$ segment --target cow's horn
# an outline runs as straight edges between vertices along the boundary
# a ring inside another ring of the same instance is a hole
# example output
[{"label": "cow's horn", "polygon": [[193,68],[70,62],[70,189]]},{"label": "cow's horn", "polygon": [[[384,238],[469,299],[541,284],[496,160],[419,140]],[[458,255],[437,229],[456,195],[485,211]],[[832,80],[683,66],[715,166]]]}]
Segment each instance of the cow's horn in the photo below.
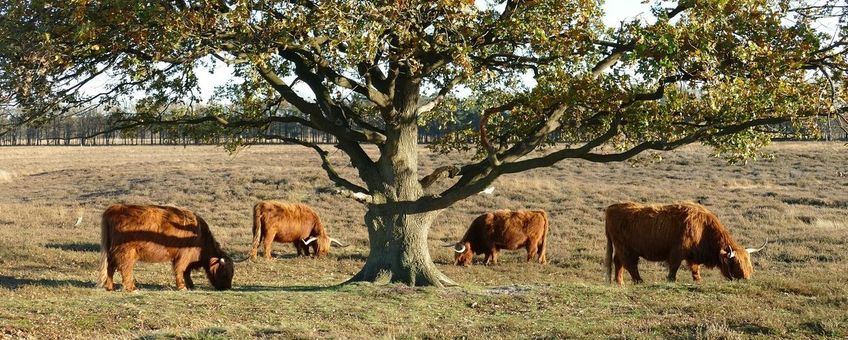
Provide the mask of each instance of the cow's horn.
[{"label": "cow's horn", "polygon": [[736,255],[735,251],[729,246],[727,251],[728,255],[728,258],[734,258]]},{"label": "cow's horn", "polygon": [[316,240],[318,240],[316,239],[318,238],[313,236],[308,239],[301,240],[303,241],[305,245],[307,245]]},{"label": "cow's horn", "polygon": [[[466,248],[467,247],[463,244],[456,244],[454,247],[454,251],[457,253],[461,253],[465,252]],[[461,247],[462,248],[457,248],[457,247]]]},{"label": "cow's horn", "polygon": [[746,250],[750,255],[750,253],[754,253],[760,251],[765,247],[768,242],[768,239],[766,239],[766,241],[758,248],[747,248]]},{"label": "cow's horn", "polygon": [[220,258],[219,260],[219,264],[225,264],[226,262],[224,258]]},{"label": "cow's horn", "polygon": [[341,243],[341,242],[334,238],[329,238],[330,242],[333,243],[337,244],[340,247],[345,247],[345,245]]}]

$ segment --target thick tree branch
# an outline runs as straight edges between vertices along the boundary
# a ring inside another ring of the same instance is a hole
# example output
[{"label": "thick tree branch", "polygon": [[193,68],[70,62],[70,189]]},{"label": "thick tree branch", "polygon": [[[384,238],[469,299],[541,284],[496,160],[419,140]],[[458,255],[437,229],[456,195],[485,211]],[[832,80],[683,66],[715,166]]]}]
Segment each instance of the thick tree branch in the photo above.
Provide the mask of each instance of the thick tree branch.
[{"label": "thick tree branch", "polygon": [[295,63],[298,77],[308,84],[316,95],[318,103],[308,102],[299,95],[288,85],[265,63],[259,63],[255,65],[261,76],[288,102],[302,112],[308,114],[315,128],[332,134],[341,140],[345,139],[357,142],[363,142],[382,143],[386,138],[380,133],[365,133],[351,130],[341,114],[342,110],[330,97],[329,92],[323,85],[317,75],[309,71],[305,60],[290,56]]},{"label": "thick tree branch", "polygon": [[439,180],[446,177],[451,178],[455,177],[459,172],[459,168],[452,166],[443,166],[436,169],[430,174],[422,178],[419,182],[424,190],[426,189]]}]

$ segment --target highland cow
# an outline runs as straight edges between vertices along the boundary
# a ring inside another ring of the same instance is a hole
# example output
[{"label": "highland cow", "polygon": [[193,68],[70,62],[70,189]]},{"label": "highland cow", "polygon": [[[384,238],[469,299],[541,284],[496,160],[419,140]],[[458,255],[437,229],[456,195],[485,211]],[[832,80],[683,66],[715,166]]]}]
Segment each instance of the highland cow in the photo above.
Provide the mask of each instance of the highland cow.
[{"label": "highland cow", "polygon": [[209,281],[216,290],[231,289],[234,271],[232,259],[223,252],[211,233],[208,224],[199,216],[188,210],[174,207],[141,205],[130,205],[116,204],[106,209],[102,216],[101,231],[101,247],[100,284],[108,291],[114,290],[113,277],[116,270],[120,271],[124,290],[129,292],[136,290],[133,278],[133,269],[136,262],[172,262],[177,289],[182,290],[195,288],[189,273],[193,270],[203,268]]},{"label": "highland cow", "polygon": [[339,241],[328,236],[317,214],[310,208],[304,204],[286,203],[266,201],[255,204],[253,211],[253,241],[250,259],[256,259],[260,243],[264,244],[264,258],[271,259],[271,247],[273,242],[291,243],[295,246],[298,256],[310,256],[309,247],[311,243],[313,257],[318,257],[327,255],[331,244],[343,246]]},{"label": "highland cow", "polygon": [[612,283],[612,272],[615,271],[615,280],[620,286],[623,282],[623,272],[626,268],[635,283],[643,282],[637,267],[640,257],[650,261],[665,261],[669,267],[668,280],[675,281],[677,272],[681,264],[685,260],[695,281],[700,281],[700,266],[709,268],[718,267],[726,279],[749,279],[753,272],[750,254],[762,250],[765,244],[759,248],[744,248],[737,244],[716,216],[704,207],[694,203],[649,206],[636,203],[621,203],[609,206],[605,211],[606,219],[605,226],[607,242],[605,265],[608,281]]},{"label": "highland cow", "polygon": [[461,240],[455,244],[447,245],[445,247],[453,247],[455,252],[455,265],[462,265],[467,266],[471,264],[474,254],[485,254],[484,264],[497,264],[498,251],[502,249],[514,250],[523,247],[527,250],[527,262],[531,261],[538,255],[538,263],[546,263],[546,244],[549,225],[547,212],[540,210],[520,210],[516,211],[504,210],[497,210],[479,216],[474,220]]}]

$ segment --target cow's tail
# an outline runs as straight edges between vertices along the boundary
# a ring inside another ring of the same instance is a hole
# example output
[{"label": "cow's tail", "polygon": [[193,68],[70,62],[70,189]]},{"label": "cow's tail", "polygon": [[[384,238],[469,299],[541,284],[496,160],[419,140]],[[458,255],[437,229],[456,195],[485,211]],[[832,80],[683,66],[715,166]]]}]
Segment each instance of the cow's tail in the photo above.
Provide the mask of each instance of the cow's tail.
[{"label": "cow's tail", "polygon": [[606,245],[605,258],[604,264],[608,283],[612,283],[613,263],[612,257],[613,255],[613,246],[612,239],[609,233],[611,220],[609,214],[608,210],[605,215],[605,234],[607,241]]},{"label": "cow's tail", "polygon": [[612,240],[607,236],[606,254],[605,259],[605,266],[607,273],[607,281],[612,284],[612,275],[613,271],[612,260],[613,249]]},{"label": "cow's tail", "polygon": [[110,231],[110,225],[106,214],[103,214],[101,221],[101,238],[100,242],[101,248],[98,282],[100,286],[105,286],[108,277],[109,255],[109,249],[111,248]]},{"label": "cow's tail", "polygon": [[250,257],[255,257],[258,251],[259,246],[261,238],[261,223],[262,225],[261,216],[261,203],[257,203],[254,207],[253,214],[253,229],[252,227],[253,235],[252,247]]},{"label": "cow's tail", "polygon": [[539,255],[539,263],[546,263],[547,261],[546,257],[547,239],[549,232],[549,218],[548,214],[544,211],[543,215],[545,223],[544,229],[541,242],[538,249]]}]

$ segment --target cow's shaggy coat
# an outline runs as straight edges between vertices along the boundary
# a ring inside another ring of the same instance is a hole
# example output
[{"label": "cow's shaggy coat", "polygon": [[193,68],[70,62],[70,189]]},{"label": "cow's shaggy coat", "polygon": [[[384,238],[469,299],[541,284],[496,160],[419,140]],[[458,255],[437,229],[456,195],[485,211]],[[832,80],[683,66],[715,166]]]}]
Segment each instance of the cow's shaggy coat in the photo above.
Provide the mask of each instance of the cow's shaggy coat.
[{"label": "cow's shaggy coat", "polygon": [[622,203],[609,206],[605,211],[606,219],[605,226],[607,241],[605,264],[608,280],[612,283],[612,274],[615,270],[615,281],[619,284],[623,284],[623,272],[626,268],[635,283],[642,282],[637,266],[640,257],[650,261],[665,261],[669,267],[668,280],[674,281],[682,261],[686,261],[694,280],[700,280],[700,266],[719,267],[723,275],[729,279],[749,279],[752,273],[752,266],[749,253],[757,250],[744,248],[735,242],[728,231],[715,215],[702,206],[694,203],[685,203],[665,205],[643,205],[636,203]]},{"label": "cow's shaggy coat", "polygon": [[116,204],[106,209],[102,215],[101,232],[101,260],[99,282],[107,290],[114,290],[113,277],[116,270],[121,272],[124,291],[134,291],[133,268],[137,261],[148,262],[172,262],[177,288],[181,290],[194,287],[189,273],[193,270],[203,268],[211,284],[218,290],[231,288],[234,269],[232,259],[223,252],[211,233],[207,224],[201,217],[186,209],[165,206],[131,205]]}]

